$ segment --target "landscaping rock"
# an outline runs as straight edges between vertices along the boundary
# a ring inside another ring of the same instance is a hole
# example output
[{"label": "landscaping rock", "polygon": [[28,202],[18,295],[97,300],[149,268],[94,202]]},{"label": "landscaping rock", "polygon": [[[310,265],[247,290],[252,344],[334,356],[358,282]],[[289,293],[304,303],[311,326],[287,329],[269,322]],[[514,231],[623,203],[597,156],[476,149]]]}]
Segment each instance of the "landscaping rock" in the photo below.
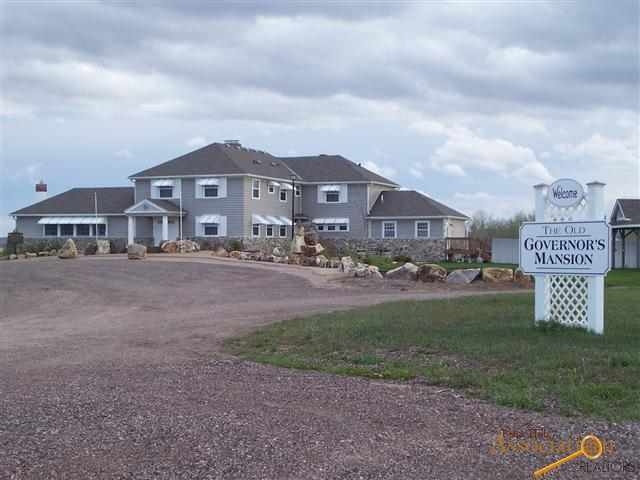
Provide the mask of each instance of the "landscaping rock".
[{"label": "landscaping rock", "polygon": [[56,256],[58,254],[58,250],[54,249],[51,249],[49,253],[50,253],[50,256]]},{"label": "landscaping rock", "polygon": [[446,281],[447,273],[446,269],[436,264],[426,264],[419,267],[416,273],[417,279],[423,282],[429,282]]},{"label": "landscaping rock", "polygon": [[317,267],[326,268],[329,260],[323,255],[321,254],[315,257]]},{"label": "landscaping rock", "polygon": [[364,264],[362,263],[357,263],[353,271],[354,277],[361,278],[371,278],[380,280],[384,278],[377,266]]},{"label": "landscaping rock", "polygon": [[229,252],[229,257],[237,259],[240,259],[242,254],[242,252],[236,250]]},{"label": "landscaping rock", "polygon": [[143,259],[146,257],[147,250],[146,246],[139,244],[134,243],[128,245],[127,250],[128,255],[128,259],[132,260],[136,260]]},{"label": "landscaping rock", "polygon": [[514,283],[521,287],[526,288],[533,288],[534,284],[533,277],[524,273],[519,267],[514,273]]},{"label": "landscaping rock", "polygon": [[330,268],[340,268],[341,262],[340,258],[336,257],[333,257],[329,259],[327,267]]},{"label": "landscaping rock", "polygon": [[17,260],[18,258],[19,257],[15,254],[10,254],[8,258],[10,259],[8,260]]},{"label": "landscaping rock", "polygon": [[291,254],[288,259],[288,263],[294,265],[301,265],[303,257],[299,254]]},{"label": "landscaping rock", "polygon": [[283,257],[287,254],[286,253],[283,248],[277,246],[273,249],[272,254],[274,256],[279,257]]},{"label": "landscaping rock", "polygon": [[41,251],[36,254],[39,256],[49,256],[52,254],[48,251]]},{"label": "landscaping rock", "polygon": [[482,268],[482,280],[491,283],[497,283],[512,282],[514,279],[513,270],[509,268],[502,268],[491,267],[487,268]]},{"label": "landscaping rock", "polygon": [[111,253],[111,244],[109,240],[99,239],[96,242],[96,254],[101,255],[106,255]]},{"label": "landscaping rock", "polygon": [[293,253],[298,254],[302,253],[302,249],[305,245],[304,230],[304,226],[299,224],[295,226],[295,234],[291,244],[290,252]]},{"label": "landscaping rock", "polygon": [[199,244],[191,240],[181,240],[179,241],[166,241],[162,243],[160,247],[163,252],[168,253],[189,253],[196,252],[200,250]]},{"label": "landscaping rock", "polygon": [[165,253],[177,253],[178,249],[178,246],[176,241],[166,241],[162,243],[161,242],[160,249]]},{"label": "landscaping rock", "polygon": [[408,262],[403,265],[399,267],[393,269],[386,272],[385,278],[390,279],[397,279],[416,280],[417,276],[418,266],[412,263]]},{"label": "landscaping rock", "polygon": [[230,255],[228,251],[223,247],[219,245],[211,254],[212,256],[221,257],[229,257]]},{"label": "landscaping rock", "polygon": [[339,267],[341,272],[349,273],[353,272],[356,266],[354,261],[353,260],[350,256],[345,256],[340,259],[340,267]]},{"label": "landscaping rock", "polygon": [[315,256],[320,254],[324,251],[324,247],[320,244],[316,243],[311,245],[307,244],[303,246],[302,247],[302,253],[306,256]]},{"label": "landscaping rock", "polygon": [[25,255],[25,258],[33,258],[38,256],[37,253],[31,252],[27,252],[23,255]]},{"label": "landscaping rock", "polygon": [[472,282],[477,279],[480,275],[480,269],[457,269],[459,270],[454,270],[447,276],[446,281],[447,283],[458,284],[468,284]]},{"label": "landscaping rock", "polygon": [[72,239],[67,239],[63,245],[63,246],[58,254],[58,258],[65,259],[76,258],[78,255],[78,251],[74,242]]},{"label": "landscaping rock", "polygon": [[315,245],[319,243],[319,237],[316,231],[309,231],[304,233],[304,241],[306,245],[311,246]]}]

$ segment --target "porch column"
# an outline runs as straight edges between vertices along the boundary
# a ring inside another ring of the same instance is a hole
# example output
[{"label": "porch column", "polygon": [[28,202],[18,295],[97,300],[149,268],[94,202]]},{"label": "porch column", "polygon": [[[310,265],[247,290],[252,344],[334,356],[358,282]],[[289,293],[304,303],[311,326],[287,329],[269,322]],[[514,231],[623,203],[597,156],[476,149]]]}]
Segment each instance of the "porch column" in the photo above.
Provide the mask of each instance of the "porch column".
[{"label": "porch column", "polygon": [[133,216],[128,216],[128,244],[133,244],[135,240],[135,234],[136,224],[135,217]]},{"label": "porch column", "polygon": [[167,241],[168,239],[168,216],[164,215],[162,218],[162,241]]}]

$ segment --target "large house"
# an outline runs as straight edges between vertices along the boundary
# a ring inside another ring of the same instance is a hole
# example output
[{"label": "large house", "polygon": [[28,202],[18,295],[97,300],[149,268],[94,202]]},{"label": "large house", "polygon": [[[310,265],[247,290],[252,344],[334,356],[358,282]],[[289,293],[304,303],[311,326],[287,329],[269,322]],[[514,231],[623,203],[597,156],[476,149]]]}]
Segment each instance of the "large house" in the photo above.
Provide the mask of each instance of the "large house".
[{"label": "large house", "polygon": [[640,268],[640,198],[633,199],[617,199],[611,214],[610,221],[613,239],[612,268]]},{"label": "large house", "polygon": [[156,246],[165,240],[180,238],[181,228],[183,238],[287,238],[291,235],[292,221],[313,224],[321,237],[370,239],[430,239],[465,235],[466,215],[417,192],[400,190],[399,185],[339,155],[324,155],[300,157],[276,157],[262,151],[243,147],[236,140],[223,143],[215,143],[131,175],[132,187],[98,188],[74,188],[14,212],[16,227],[27,238],[56,237],[103,237],[127,239],[127,243],[138,242]]}]

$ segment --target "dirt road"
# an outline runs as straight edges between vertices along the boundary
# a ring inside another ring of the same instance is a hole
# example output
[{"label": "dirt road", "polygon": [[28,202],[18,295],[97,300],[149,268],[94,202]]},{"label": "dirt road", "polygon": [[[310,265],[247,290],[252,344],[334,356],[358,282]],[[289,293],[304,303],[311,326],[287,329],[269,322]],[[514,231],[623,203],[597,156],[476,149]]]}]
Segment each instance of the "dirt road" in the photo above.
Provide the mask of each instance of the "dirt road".
[{"label": "dirt road", "polygon": [[[342,287],[290,270],[223,262],[213,264],[169,259],[131,262],[121,258],[65,260],[50,259],[0,263],[0,478],[235,478],[239,479],[410,478],[530,478],[531,471],[553,457],[530,454],[491,454],[491,447],[500,429],[528,431],[535,426],[563,438],[594,431],[604,432],[618,447],[611,461],[636,462],[634,472],[583,473],[589,465],[577,461],[556,478],[639,478],[637,424],[613,425],[599,422],[550,417],[495,407],[448,390],[421,385],[379,382],[261,366],[224,357],[219,348],[223,338],[275,320],[335,308],[345,308],[407,296],[403,292]],[[426,298],[444,293],[410,293]]]}]

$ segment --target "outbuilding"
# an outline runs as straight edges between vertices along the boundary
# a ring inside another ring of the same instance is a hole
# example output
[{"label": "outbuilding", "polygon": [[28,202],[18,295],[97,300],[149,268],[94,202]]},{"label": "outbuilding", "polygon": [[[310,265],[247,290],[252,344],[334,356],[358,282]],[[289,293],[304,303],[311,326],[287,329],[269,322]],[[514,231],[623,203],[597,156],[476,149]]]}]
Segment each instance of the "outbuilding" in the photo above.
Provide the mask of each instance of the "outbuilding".
[{"label": "outbuilding", "polygon": [[610,221],[612,232],[612,268],[640,268],[640,199],[617,199],[611,215]]}]

